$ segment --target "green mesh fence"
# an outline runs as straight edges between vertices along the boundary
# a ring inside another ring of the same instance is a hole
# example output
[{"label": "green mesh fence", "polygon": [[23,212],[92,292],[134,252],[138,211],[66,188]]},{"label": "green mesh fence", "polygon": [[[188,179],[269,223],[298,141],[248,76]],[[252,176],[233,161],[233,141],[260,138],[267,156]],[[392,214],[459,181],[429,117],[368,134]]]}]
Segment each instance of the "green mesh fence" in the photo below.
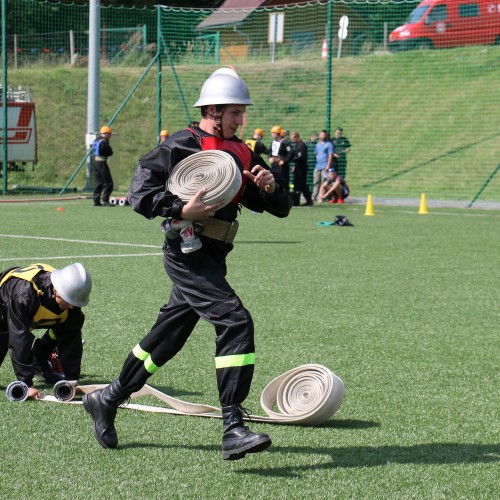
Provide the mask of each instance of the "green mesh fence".
[{"label": "green mesh fence", "polygon": [[[274,6],[262,1],[260,8],[208,10],[164,7],[155,9],[101,7],[100,115],[103,125],[121,109],[113,123],[115,155],[110,162],[119,190],[125,190],[138,158],[156,145],[159,127],[174,131],[184,127],[192,120],[199,119],[198,110],[192,108],[204,80],[219,66],[233,66],[249,86],[254,105],[249,107],[241,138],[250,140],[256,127],[265,130],[264,144],[270,146],[272,125],[298,131],[310,148],[311,173],[315,163],[312,134],[341,127],[351,144],[345,174],[353,195],[395,198],[419,198],[424,191],[428,199],[500,202],[499,143],[500,6],[484,0],[426,0],[423,6],[417,2],[356,2],[326,1]],[[7,31],[8,85],[28,87],[35,101],[38,131],[38,162],[35,169],[9,173],[9,184],[64,185],[84,156],[87,113],[88,6],[19,0],[8,2]],[[85,173],[82,168],[70,185],[84,187]],[[159,52],[161,67],[154,63],[146,76],[143,71]],[[347,16],[346,34],[341,30],[340,21]],[[157,107],[157,94],[161,91],[161,107]],[[140,78],[141,84],[128,96]]]}]

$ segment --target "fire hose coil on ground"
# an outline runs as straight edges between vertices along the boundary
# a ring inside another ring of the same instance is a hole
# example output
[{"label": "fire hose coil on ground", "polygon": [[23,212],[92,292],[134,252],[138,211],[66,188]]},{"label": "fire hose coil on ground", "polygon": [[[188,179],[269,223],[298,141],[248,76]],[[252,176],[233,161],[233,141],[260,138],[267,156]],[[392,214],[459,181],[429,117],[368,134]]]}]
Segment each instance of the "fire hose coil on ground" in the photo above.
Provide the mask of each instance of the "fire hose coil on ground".
[{"label": "fire hose coil on ground", "polygon": [[[291,369],[273,380],[266,386],[261,396],[261,405],[268,416],[252,415],[244,419],[256,422],[317,426],[325,422],[340,408],[344,395],[344,385],[341,379],[325,366],[314,364],[307,364]],[[132,400],[142,396],[153,396],[170,406],[169,408],[131,403],[123,407],[148,412],[196,416],[214,418],[222,418],[220,408],[208,405],[191,403],[174,398],[146,384],[141,390],[130,395]],[[73,404],[82,404],[82,402],[71,400],[76,392],[85,394],[101,388],[105,388],[108,384],[98,385],[77,386],[74,391],[70,391],[69,397],[64,401],[53,396],[46,396],[40,401],[63,402]]]},{"label": "fire hose coil on ground", "polygon": [[178,196],[185,202],[190,201],[201,188],[206,188],[206,193],[200,198],[203,203],[210,205],[223,202],[221,208],[231,202],[238,192],[242,183],[242,177],[235,158],[227,152],[216,150],[207,150],[190,155],[178,163],[174,168],[167,183],[167,189]]}]

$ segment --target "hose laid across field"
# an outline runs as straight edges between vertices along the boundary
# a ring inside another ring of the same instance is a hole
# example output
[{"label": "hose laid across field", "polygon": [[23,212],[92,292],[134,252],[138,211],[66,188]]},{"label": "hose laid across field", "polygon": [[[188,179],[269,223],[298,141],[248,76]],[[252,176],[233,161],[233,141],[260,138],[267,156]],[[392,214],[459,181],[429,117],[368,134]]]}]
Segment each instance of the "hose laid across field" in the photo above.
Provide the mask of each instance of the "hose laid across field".
[{"label": "hose laid across field", "polygon": [[[308,364],[291,369],[273,380],[266,386],[261,396],[261,405],[268,416],[252,415],[244,419],[259,422],[316,426],[325,422],[340,408],[344,395],[344,385],[341,379],[330,370],[322,365]],[[134,399],[144,396],[153,396],[170,406],[169,408],[131,403],[123,407],[148,412],[196,416],[214,418],[222,418],[220,408],[208,405],[190,403],[172,397],[146,384],[141,390],[132,394],[130,399]],[[107,386],[107,384],[96,385],[76,386],[76,392],[86,394]],[[82,405],[82,401],[62,401],[53,396],[46,396],[40,401],[63,402]]]}]

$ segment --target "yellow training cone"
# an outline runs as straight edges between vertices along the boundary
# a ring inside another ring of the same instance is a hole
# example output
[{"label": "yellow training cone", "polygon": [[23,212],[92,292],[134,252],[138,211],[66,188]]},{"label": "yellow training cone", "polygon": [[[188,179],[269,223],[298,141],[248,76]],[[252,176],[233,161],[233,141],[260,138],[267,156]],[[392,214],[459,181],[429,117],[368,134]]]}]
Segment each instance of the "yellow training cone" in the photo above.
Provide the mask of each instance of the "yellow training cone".
[{"label": "yellow training cone", "polygon": [[367,201],[365,213],[364,215],[367,216],[373,216],[375,215],[374,210],[373,202],[371,193],[369,194],[367,198]]},{"label": "yellow training cone", "polygon": [[426,198],[426,194],[422,192],[421,197],[420,207],[418,213],[419,214],[426,214],[430,213],[428,211]]}]

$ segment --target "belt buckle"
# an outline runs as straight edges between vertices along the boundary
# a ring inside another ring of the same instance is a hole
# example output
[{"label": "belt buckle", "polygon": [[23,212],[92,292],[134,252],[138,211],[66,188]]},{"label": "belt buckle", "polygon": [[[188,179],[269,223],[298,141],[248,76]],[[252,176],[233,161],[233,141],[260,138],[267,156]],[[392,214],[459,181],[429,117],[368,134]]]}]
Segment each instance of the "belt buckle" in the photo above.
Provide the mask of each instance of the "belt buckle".
[{"label": "belt buckle", "polygon": [[195,233],[200,234],[202,234],[205,228],[205,227],[202,222],[198,221],[194,221],[192,222],[193,228]]},{"label": "belt buckle", "polygon": [[234,220],[231,224],[226,235],[225,242],[226,244],[231,243],[234,239],[238,229],[239,225],[238,221]]}]

